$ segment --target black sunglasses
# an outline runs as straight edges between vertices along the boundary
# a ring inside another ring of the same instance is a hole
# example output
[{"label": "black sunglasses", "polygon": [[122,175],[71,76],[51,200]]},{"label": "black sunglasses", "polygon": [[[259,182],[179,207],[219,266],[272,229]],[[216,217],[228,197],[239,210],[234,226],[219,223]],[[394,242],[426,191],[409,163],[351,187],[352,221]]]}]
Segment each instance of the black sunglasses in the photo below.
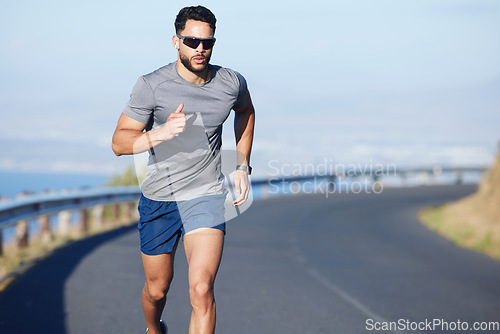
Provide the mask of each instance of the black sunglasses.
[{"label": "black sunglasses", "polygon": [[179,39],[183,40],[184,45],[185,45],[191,48],[195,49],[200,45],[198,44],[203,43],[202,46],[204,50],[208,50],[212,48],[215,44],[216,38],[198,38],[187,36],[181,36],[177,34],[176,35]]}]

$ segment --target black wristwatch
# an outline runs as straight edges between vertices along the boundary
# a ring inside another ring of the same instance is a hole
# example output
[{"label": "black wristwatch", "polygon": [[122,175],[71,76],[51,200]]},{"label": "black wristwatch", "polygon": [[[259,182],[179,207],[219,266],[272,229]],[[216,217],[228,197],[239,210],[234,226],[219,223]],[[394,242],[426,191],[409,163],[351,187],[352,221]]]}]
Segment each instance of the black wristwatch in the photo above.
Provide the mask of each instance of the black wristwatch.
[{"label": "black wristwatch", "polygon": [[247,172],[248,175],[251,175],[252,169],[253,168],[247,165],[237,165],[236,168],[236,170],[241,170]]}]

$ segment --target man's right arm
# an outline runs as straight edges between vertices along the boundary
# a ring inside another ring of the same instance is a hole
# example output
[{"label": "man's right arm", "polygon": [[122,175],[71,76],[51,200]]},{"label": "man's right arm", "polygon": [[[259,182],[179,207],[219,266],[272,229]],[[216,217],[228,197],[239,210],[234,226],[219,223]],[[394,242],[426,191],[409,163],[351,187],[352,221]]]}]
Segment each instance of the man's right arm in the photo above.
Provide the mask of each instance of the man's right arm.
[{"label": "man's right arm", "polygon": [[177,134],[183,132],[186,122],[185,114],[181,112],[184,106],[183,104],[180,104],[176,111],[169,116],[164,126],[157,129],[144,132],[146,124],[138,121],[122,113],[120,117],[112,139],[112,148],[116,156],[141,153],[159,144],[164,141],[172,139]]}]

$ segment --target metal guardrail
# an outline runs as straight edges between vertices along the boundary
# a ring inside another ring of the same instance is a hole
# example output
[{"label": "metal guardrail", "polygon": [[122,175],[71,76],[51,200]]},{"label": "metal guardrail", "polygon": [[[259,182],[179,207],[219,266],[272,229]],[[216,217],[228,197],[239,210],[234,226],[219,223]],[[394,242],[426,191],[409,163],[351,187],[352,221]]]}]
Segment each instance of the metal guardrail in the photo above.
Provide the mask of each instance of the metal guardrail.
[{"label": "metal guardrail", "polygon": [[[0,230],[14,224],[20,220],[33,218],[45,214],[50,214],[59,212],[65,210],[72,210],[90,207],[101,204],[111,204],[135,201],[140,197],[140,188],[137,186],[118,186],[116,187],[108,187],[84,189],[76,189],[46,194],[37,195],[4,202],[0,202]],[[290,183],[293,182],[305,182],[319,177],[317,176],[308,176],[280,177],[269,179],[252,180],[252,186],[258,186],[269,185],[285,181]],[[445,173],[484,172],[487,168],[481,167],[449,168],[444,167],[438,172]],[[356,177],[364,175],[374,175],[380,173],[384,174],[389,171],[376,169],[366,171],[353,169],[345,173],[351,177]],[[414,168],[410,169],[397,170],[395,173],[401,177],[414,173],[425,173],[434,174],[433,170],[429,168]],[[337,176],[335,175],[324,175],[319,178],[329,179],[333,182]]]},{"label": "metal guardrail", "polygon": [[26,197],[10,201],[0,202],[0,230],[16,223],[21,220],[34,218],[41,215],[52,214],[65,210],[73,210],[86,208],[101,204],[111,204],[135,201],[140,197],[140,190],[138,186],[122,186],[118,187],[111,187],[80,189],[75,189]]},{"label": "metal guardrail", "polygon": [[[2,252],[2,230],[16,224],[16,234],[19,248],[28,243],[22,239],[28,239],[28,232],[27,221],[36,218],[40,218],[43,231],[47,232],[50,228],[48,221],[48,215],[59,214],[73,210],[79,210],[82,216],[81,221],[82,231],[87,229],[87,211],[91,208],[98,208],[107,205],[114,206],[116,211],[116,206],[127,203],[137,202],[141,194],[139,186],[121,186],[117,187],[109,187],[68,190],[42,194],[0,202],[0,256]],[[349,170],[341,175],[315,175],[278,177],[267,179],[252,180],[252,186],[260,186],[265,189],[280,183],[290,185],[294,183],[300,184],[321,179],[329,187],[335,183],[337,178],[371,176],[375,182],[384,174],[401,177],[402,185],[405,186],[405,179],[411,174],[421,174],[436,175],[453,172],[456,176],[456,183],[461,183],[463,173],[470,172],[483,173],[487,168],[482,167],[444,168],[418,168],[397,170],[373,169],[364,170],[360,169]],[[97,211],[97,220],[102,220],[102,209]],[[65,221],[61,226],[67,223],[68,217],[63,215],[59,220]],[[133,208],[127,208],[127,212]]]},{"label": "metal guardrail", "polygon": [[[139,200],[141,193],[139,186],[116,186],[114,187],[88,188],[73,189],[30,195],[0,202],[0,255],[3,254],[2,230],[16,226],[16,243],[18,248],[27,247],[32,237],[28,227],[29,221],[37,219],[42,233],[48,235],[49,240],[57,236],[50,226],[50,215],[58,215],[58,230],[57,235],[62,236],[68,233],[70,219],[69,211],[79,211],[79,220],[78,224],[80,231],[85,233],[88,229],[88,212],[93,210],[96,220],[102,224],[104,206],[114,206],[113,211],[116,219],[119,205],[127,203],[131,204]],[[280,180],[271,180],[261,179],[252,181],[252,186],[264,186],[276,183]],[[301,182],[314,178],[310,176],[286,177],[289,182]],[[133,215],[131,211],[138,210],[130,206],[124,209],[129,218]]]},{"label": "metal guardrail", "polygon": [[[135,201],[139,199],[141,193],[139,186],[117,186],[113,187],[109,187],[82,189],[73,189],[44,194],[39,194],[2,202],[0,202],[0,230],[15,224],[20,220],[32,219],[41,215],[54,214],[64,210],[74,210],[88,208],[99,204],[106,205]],[[269,180],[257,180],[252,182],[253,186],[268,184]],[[311,177],[298,177],[289,179],[299,181],[307,179]]]}]

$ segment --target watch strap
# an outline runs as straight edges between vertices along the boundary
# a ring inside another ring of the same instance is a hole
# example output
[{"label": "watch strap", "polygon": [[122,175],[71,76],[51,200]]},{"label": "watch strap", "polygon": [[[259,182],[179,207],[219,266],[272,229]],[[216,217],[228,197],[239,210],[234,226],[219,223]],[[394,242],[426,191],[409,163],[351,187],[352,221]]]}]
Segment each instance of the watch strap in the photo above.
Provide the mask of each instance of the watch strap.
[{"label": "watch strap", "polygon": [[236,170],[241,170],[247,172],[248,175],[251,175],[252,169],[253,168],[247,165],[237,165],[236,168]]}]

